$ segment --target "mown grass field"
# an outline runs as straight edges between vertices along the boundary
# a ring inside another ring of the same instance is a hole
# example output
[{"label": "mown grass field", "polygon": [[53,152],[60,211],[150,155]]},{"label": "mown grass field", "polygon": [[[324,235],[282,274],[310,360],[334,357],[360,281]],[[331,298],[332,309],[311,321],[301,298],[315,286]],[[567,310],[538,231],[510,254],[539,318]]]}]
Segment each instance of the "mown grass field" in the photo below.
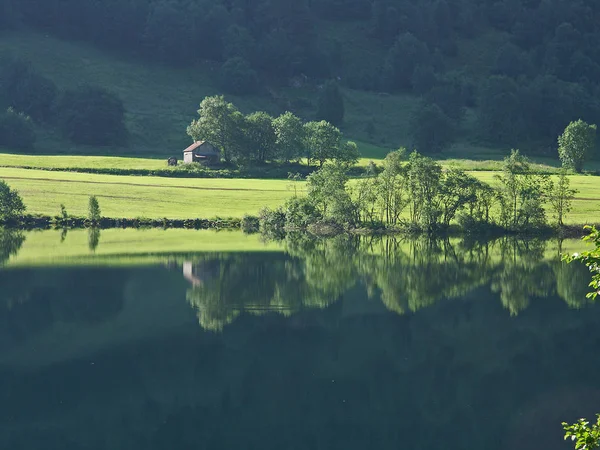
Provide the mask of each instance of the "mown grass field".
[{"label": "mown grass field", "polygon": [[274,243],[264,243],[258,235],[246,235],[241,232],[204,230],[163,230],[157,229],[139,230],[125,229],[101,230],[99,244],[93,252],[88,245],[88,232],[84,230],[70,230],[62,242],[61,231],[52,230],[27,232],[25,241],[18,253],[10,258],[6,267],[40,266],[105,265],[143,265],[164,263],[171,257],[203,252],[236,252],[281,251],[281,246]]},{"label": "mown grass field", "polygon": [[[245,214],[256,214],[263,206],[276,207],[293,195],[294,189],[288,180],[217,179],[184,179],[153,177],[102,175],[9,168],[0,168],[0,178],[5,180],[22,195],[29,213],[51,215],[57,215],[60,210],[60,204],[64,204],[68,212],[73,215],[86,215],[89,195],[98,196],[103,215],[109,217],[190,218],[241,217]],[[579,191],[573,203],[573,209],[565,222],[573,224],[595,223],[600,221],[600,185],[598,177],[578,175],[571,177],[571,186]],[[496,184],[495,171],[476,171],[471,174],[491,184]],[[298,193],[304,192],[304,182],[295,183]]]},{"label": "mown grass field", "polygon": [[102,175],[7,168],[0,168],[0,178],[19,191],[30,213],[56,215],[60,212],[60,205],[64,204],[70,215],[86,215],[89,195],[98,196],[103,215],[108,217],[189,218],[242,217],[245,213],[255,214],[264,206],[276,206],[284,202],[292,193],[287,180],[206,179],[184,179],[149,177]]}]

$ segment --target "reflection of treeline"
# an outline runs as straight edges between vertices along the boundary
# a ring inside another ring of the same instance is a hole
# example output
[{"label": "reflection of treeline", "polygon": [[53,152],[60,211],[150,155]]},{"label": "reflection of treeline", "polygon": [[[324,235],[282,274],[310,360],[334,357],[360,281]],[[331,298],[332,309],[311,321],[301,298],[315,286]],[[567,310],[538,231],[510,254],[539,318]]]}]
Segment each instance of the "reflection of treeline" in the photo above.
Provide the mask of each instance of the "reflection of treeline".
[{"label": "reflection of treeline", "polygon": [[292,229],[305,229],[317,225],[333,225],[346,228],[386,228],[433,232],[445,229],[455,223],[464,231],[493,230],[515,232],[548,229],[545,205],[553,212],[557,225],[562,225],[575,191],[569,188],[569,180],[563,171],[556,183],[547,176],[535,172],[526,158],[514,151],[504,160],[502,172],[496,176],[497,185],[492,186],[459,169],[445,170],[435,161],[414,151],[404,162],[404,149],[388,154],[380,174],[373,165],[370,175],[354,183],[350,182],[344,164],[328,164],[307,178],[307,197],[292,197],[281,207],[275,210],[265,209],[260,213],[260,224],[263,231],[268,233]]},{"label": "reflection of treeline", "polygon": [[198,312],[201,325],[206,329],[219,330],[231,322],[242,312],[257,314],[275,311],[290,315],[304,308],[325,307],[334,302],[359,283],[363,284],[371,297],[379,296],[387,309],[401,314],[418,311],[443,299],[463,297],[481,287],[490,286],[492,292],[498,294],[504,307],[514,316],[527,307],[531,298],[558,295],[571,307],[581,307],[586,304],[586,279],[590,277],[584,266],[563,264],[557,255],[555,259],[544,259],[548,243],[541,240],[526,241],[508,237],[488,242],[478,242],[422,239],[412,240],[399,240],[392,238],[365,238],[341,236],[326,240],[309,239],[304,235],[290,235],[286,241],[288,257],[279,257],[256,255],[227,255],[217,256],[195,264],[198,271],[206,271],[208,267],[217,268],[198,285],[188,290],[188,301]]},{"label": "reflection of treeline", "polygon": [[20,269],[0,270],[0,335],[4,342],[23,339],[50,328],[57,323],[79,323],[90,324],[102,322],[117,315],[123,307],[125,288],[129,275],[121,269],[86,269]]}]

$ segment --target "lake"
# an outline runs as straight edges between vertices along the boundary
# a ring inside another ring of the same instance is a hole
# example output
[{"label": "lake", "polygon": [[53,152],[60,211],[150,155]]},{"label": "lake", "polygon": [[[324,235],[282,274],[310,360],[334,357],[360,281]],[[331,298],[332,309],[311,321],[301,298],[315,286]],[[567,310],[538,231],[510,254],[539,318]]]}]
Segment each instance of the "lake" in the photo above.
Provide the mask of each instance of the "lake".
[{"label": "lake", "polygon": [[584,266],[561,263],[560,254],[586,249],[580,241],[546,241],[505,238],[489,241],[339,237],[322,241],[294,235],[282,242],[263,242],[260,237],[233,232],[174,230],[133,230],[10,232],[0,230],[0,448],[20,450],[39,449],[141,450],[218,449],[302,450],[407,449],[548,450],[573,448],[563,441],[561,423],[600,412],[600,308],[585,299],[589,274]]}]

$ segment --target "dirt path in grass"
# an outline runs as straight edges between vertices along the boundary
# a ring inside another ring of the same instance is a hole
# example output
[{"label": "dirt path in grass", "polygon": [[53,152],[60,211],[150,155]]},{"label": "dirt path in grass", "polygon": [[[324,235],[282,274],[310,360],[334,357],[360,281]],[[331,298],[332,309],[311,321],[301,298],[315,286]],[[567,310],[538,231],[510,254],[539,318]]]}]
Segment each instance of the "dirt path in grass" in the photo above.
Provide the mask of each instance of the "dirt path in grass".
[{"label": "dirt path in grass", "polygon": [[185,186],[177,185],[166,185],[146,184],[142,184],[122,182],[105,182],[82,180],[66,180],[62,179],[40,178],[22,177],[0,176],[1,179],[12,180],[35,181],[61,182],[66,183],[79,183],[103,185],[128,186],[139,187],[162,188],[170,188],[189,189],[215,191],[238,191],[247,192],[251,191],[260,192],[271,192],[278,191],[283,192],[286,190],[280,189],[256,189],[242,188],[212,187]]}]

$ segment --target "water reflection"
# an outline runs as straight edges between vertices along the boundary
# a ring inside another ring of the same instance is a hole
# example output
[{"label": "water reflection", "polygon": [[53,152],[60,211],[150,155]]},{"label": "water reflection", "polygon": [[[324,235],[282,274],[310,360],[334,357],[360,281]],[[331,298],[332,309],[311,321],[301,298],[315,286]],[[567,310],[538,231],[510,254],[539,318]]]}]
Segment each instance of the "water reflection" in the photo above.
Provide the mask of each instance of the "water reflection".
[{"label": "water reflection", "polygon": [[22,245],[25,240],[25,236],[22,231],[16,230],[9,230],[0,228],[0,267],[9,260],[10,257],[17,254]]},{"label": "water reflection", "polygon": [[[600,339],[600,308],[587,303],[585,295],[589,274],[583,266],[561,264],[557,242],[504,239],[487,242],[344,238],[314,241],[294,235],[285,244],[285,251],[163,255],[161,262],[146,266],[114,266],[95,254],[97,264],[56,267],[23,267],[7,265],[0,271],[0,448],[15,449],[165,450],[188,449],[423,449],[557,450],[570,447],[562,441],[560,422],[592,414],[600,403],[599,361],[595,356]],[[0,242],[11,242],[1,254],[14,254],[22,240],[2,237]]]},{"label": "water reflection", "polygon": [[363,286],[371,299],[379,299],[388,310],[399,314],[412,313],[441,301],[468,295],[483,286],[489,285],[492,292],[497,294],[504,308],[514,316],[527,308],[532,298],[546,298],[558,294],[570,307],[579,308],[587,305],[586,292],[590,275],[584,266],[575,264],[567,265],[560,261],[560,253],[548,255],[548,248],[557,244],[539,240],[526,241],[508,238],[484,242],[417,240],[402,241],[391,238],[370,239],[343,237],[325,240],[305,240],[300,237],[287,242],[286,255],[266,255],[229,254],[205,256],[183,262],[183,272],[190,285],[187,294],[188,303],[197,310],[201,326],[208,330],[221,330],[243,312],[254,314],[277,312],[287,316],[306,308],[324,308],[341,299],[345,293],[357,286]]}]

